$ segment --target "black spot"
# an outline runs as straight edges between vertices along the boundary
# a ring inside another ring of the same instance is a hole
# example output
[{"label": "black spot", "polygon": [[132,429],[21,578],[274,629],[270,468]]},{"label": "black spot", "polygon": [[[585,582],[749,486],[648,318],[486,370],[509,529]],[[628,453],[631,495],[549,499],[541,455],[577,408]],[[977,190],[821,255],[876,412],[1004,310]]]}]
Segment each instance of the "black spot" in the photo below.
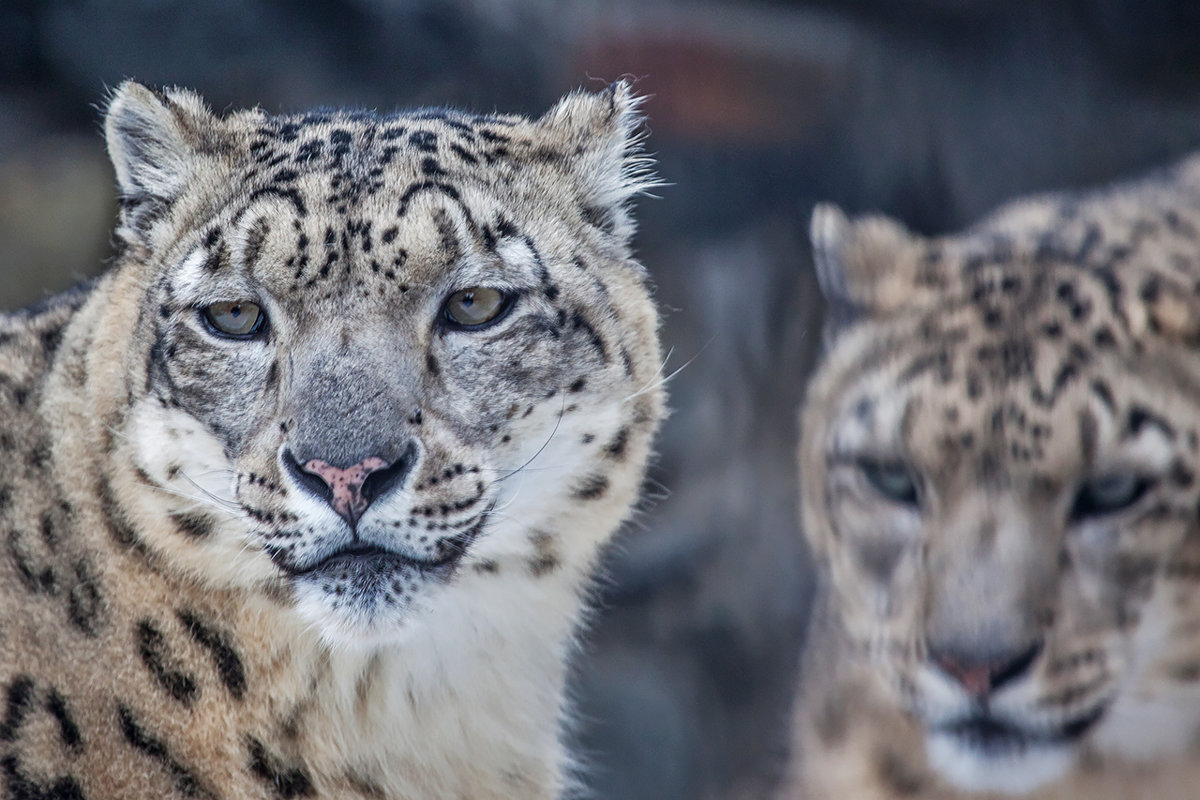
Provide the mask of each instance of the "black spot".
[{"label": "black spot", "polygon": [[205,539],[212,535],[212,524],[208,519],[191,513],[175,512],[169,516],[179,531],[189,538],[194,540]]},{"label": "black spot", "polygon": [[876,754],[876,773],[882,784],[895,796],[909,796],[919,793],[925,786],[924,776],[914,766],[907,763],[901,755],[890,750],[885,750]]},{"label": "black spot", "polygon": [[421,168],[424,175],[432,177],[441,177],[447,175],[447,172],[434,157],[425,157],[422,161]]},{"label": "black spot", "polygon": [[1192,485],[1195,479],[1195,473],[1182,461],[1177,459],[1172,462],[1170,470],[1170,477],[1173,483],[1182,488],[1188,487]]},{"label": "black spot", "polygon": [[622,459],[626,452],[629,434],[629,427],[622,427],[615,435],[612,441],[607,444],[604,449],[607,456],[616,460]]},{"label": "black spot", "polygon": [[85,800],[85,796],[76,780],[71,777],[60,778],[49,786],[41,785],[22,773],[16,756],[11,754],[0,760],[0,772],[3,776],[3,783],[7,788],[6,800]]},{"label": "black spot", "polygon": [[449,146],[449,149],[456,154],[463,160],[472,165],[478,164],[478,159],[472,154],[463,148],[460,144],[454,143]]},{"label": "black spot", "polygon": [[304,767],[284,767],[278,758],[268,753],[262,742],[252,737],[248,737],[249,765],[251,772],[272,788],[275,796],[281,798],[309,797],[314,794],[311,779]]},{"label": "black spot", "polygon": [[572,326],[575,330],[584,332],[587,336],[592,346],[596,349],[604,363],[609,363],[609,357],[606,346],[601,338],[589,322],[585,319],[580,311],[575,311],[571,317]]},{"label": "black spot", "polygon": [[243,663],[228,634],[209,626],[194,613],[187,610],[178,610],[178,617],[195,641],[210,652],[220,679],[234,698],[239,700],[243,698],[246,685],[245,671]]},{"label": "black spot", "polygon": [[47,711],[57,720],[61,740],[66,747],[77,753],[83,751],[83,742],[81,732],[68,707],[65,698],[55,689],[50,689],[46,701]]},{"label": "black spot", "polygon": [[68,594],[68,616],[73,625],[88,636],[95,636],[103,625],[104,605],[99,583],[89,562],[82,559],[75,564],[75,581]]},{"label": "black spot", "polygon": [[606,233],[611,233],[616,225],[612,214],[609,209],[596,206],[584,206],[580,208],[580,215],[586,223],[601,230]]},{"label": "black spot", "polygon": [[48,357],[52,355],[58,348],[61,342],[63,331],[62,326],[57,326],[44,330],[39,334],[39,338],[44,355]]},{"label": "black spot", "polygon": [[8,550],[22,584],[30,592],[36,594],[44,593],[53,595],[56,591],[56,579],[52,567],[40,567],[34,563],[32,556],[28,553],[22,545],[22,535],[19,531],[13,530],[9,532]]},{"label": "black spot", "polygon": [[34,681],[32,677],[25,675],[16,677],[9,685],[6,694],[6,707],[4,720],[0,724],[0,741],[15,741],[18,732],[33,701],[34,687]]},{"label": "black spot", "polygon": [[409,143],[417,149],[424,152],[436,152],[437,148],[437,134],[431,131],[425,131],[420,130],[412,132],[409,136]]},{"label": "black spot", "polygon": [[581,482],[576,488],[574,492],[574,498],[582,500],[591,500],[598,499],[604,495],[609,486],[609,481],[604,475],[592,475]]},{"label": "black spot", "polygon": [[1101,401],[1106,406],[1110,413],[1115,412],[1115,399],[1111,389],[1105,381],[1098,379],[1094,379],[1091,384],[1092,391]]},{"label": "black spot", "polygon": [[431,354],[427,354],[426,363],[427,368],[431,376],[435,378],[440,377],[440,367],[435,357]]},{"label": "black spot", "polygon": [[813,720],[818,737],[827,747],[834,747],[840,744],[845,738],[848,731],[846,704],[833,696],[826,698]]},{"label": "black spot", "polygon": [[135,748],[159,763],[173,778],[176,789],[187,797],[209,800],[216,800],[215,795],[204,787],[188,768],[179,763],[170,753],[164,742],[145,731],[127,706],[120,704],[118,708],[119,723],[126,741]]},{"label": "black spot", "polygon": [[144,619],[138,623],[135,630],[139,653],[144,663],[158,683],[162,686],[173,699],[185,705],[190,705],[199,692],[194,677],[176,668],[176,659],[170,654],[166,638],[150,619]]},{"label": "black spot", "polygon": [[506,143],[511,141],[509,137],[503,134],[498,133],[488,129],[481,128],[478,132],[481,138],[489,142],[496,143]]}]

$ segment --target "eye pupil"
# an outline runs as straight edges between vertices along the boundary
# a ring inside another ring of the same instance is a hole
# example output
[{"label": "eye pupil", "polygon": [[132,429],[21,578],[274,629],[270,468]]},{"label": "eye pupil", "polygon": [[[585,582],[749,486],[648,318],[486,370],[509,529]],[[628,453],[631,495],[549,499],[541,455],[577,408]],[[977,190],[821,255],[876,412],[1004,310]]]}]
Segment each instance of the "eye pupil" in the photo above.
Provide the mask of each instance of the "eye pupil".
[{"label": "eye pupil", "polygon": [[1127,473],[1102,476],[1087,482],[1077,491],[1069,517],[1075,521],[1111,514],[1131,506],[1149,490],[1152,482],[1136,475]]},{"label": "eye pupil", "polygon": [[902,465],[870,461],[862,461],[859,467],[867,482],[880,493],[893,502],[916,506],[919,502],[917,485],[910,471]]},{"label": "eye pupil", "polygon": [[205,321],[211,330],[221,336],[236,338],[249,338],[261,332],[265,324],[265,315],[257,304],[246,301],[212,303],[204,308],[202,313]]},{"label": "eye pupil", "polygon": [[480,327],[499,318],[511,306],[511,296],[499,290],[487,287],[471,287],[453,293],[447,299],[443,308],[443,317],[451,327],[459,329],[468,329]]}]

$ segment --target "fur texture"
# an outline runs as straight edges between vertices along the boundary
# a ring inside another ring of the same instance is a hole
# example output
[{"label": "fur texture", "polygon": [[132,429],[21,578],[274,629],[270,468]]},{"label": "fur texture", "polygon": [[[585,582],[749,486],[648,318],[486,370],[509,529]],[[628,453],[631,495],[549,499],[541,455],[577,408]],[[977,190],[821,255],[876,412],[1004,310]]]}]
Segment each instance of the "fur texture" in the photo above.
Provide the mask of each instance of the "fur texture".
[{"label": "fur texture", "polygon": [[[569,784],[569,761],[560,742],[566,657],[583,610],[595,557],[633,506],[663,407],[656,317],[643,268],[632,257],[630,199],[652,182],[639,146],[637,101],[625,84],[566,97],[539,120],[431,109],[390,115],[336,111],[273,117],[255,109],[216,116],[192,93],[126,84],[115,91],[106,116],[107,141],[123,199],[116,264],[98,281],[0,320],[0,784],[9,798],[552,798]],[[482,324],[468,323],[491,296],[500,300]]]}]

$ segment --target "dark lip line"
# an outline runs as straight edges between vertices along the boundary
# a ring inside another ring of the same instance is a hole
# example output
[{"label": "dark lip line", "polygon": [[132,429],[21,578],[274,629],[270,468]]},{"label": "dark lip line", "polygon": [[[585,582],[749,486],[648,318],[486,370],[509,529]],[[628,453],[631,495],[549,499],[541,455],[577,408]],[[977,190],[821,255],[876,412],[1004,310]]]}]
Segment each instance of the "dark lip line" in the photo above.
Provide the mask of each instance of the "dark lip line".
[{"label": "dark lip line", "polygon": [[968,736],[971,729],[976,726],[984,726],[991,729],[994,734],[1016,739],[1025,743],[1051,745],[1068,743],[1078,740],[1102,718],[1107,710],[1107,704],[1102,703],[1091,711],[1050,731],[1028,731],[1011,723],[997,720],[989,714],[979,714],[948,724],[931,727],[931,731],[960,738]]},{"label": "dark lip line", "polygon": [[475,524],[464,532],[445,540],[448,545],[446,554],[436,559],[417,559],[375,544],[356,541],[325,556],[316,562],[303,568],[298,568],[277,556],[278,551],[268,550],[268,555],[284,573],[293,578],[300,578],[317,571],[334,559],[346,557],[359,558],[385,558],[397,561],[424,571],[444,570],[452,567],[465,556],[468,549],[481,532],[489,517],[489,513],[494,505],[494,500],[479,516]]}]

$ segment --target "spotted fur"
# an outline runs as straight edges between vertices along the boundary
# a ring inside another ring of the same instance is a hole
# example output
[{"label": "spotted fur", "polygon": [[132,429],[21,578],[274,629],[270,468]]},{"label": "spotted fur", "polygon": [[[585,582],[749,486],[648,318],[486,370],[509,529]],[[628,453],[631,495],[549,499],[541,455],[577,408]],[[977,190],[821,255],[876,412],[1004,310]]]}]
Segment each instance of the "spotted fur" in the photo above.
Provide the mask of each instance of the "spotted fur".
[{"label": "spotted fur", "polygon": [[830,303],[828,353],[807,397],[800,451],[803,525],[822,568],[822,588],[795,718],[794,755],[782,797],[933,798],[1011,795],[1045,797],[1192,797],[1200,783],[1200,480],[1200,163],[1200,156],[1140,180],[1100,191],[1018,201],[959,235],[925,239],[880,216],[851,221],[829,206],[813,214],[813,237],[819,274]]},{"label": "spotted fur", "polygon": [[[568,789],[572,768],[561,741],[565,661],[586,600],[596,555],[634,504],[662,408],[656,317],[643,268],[632,257],[629,201],[651,182],[639,146],[637,100],[626,85],[567,96],[539,120],[438,109],[392,114],[333,111],[274,117],[256,109],[216,116],[191,92],[124,84],[110,100],[105,127],[122,199],[115,266],[96,281],[0,320],[0,796],[6,798],[553,798]],[[512,305],[489,324],[467,330],[448,323],[443,305],[454,292],[478,286],[501,289]],[[219,334],[204,309],[227,302],[253,302],[266,311],[265,328],[243,339]]]}]

